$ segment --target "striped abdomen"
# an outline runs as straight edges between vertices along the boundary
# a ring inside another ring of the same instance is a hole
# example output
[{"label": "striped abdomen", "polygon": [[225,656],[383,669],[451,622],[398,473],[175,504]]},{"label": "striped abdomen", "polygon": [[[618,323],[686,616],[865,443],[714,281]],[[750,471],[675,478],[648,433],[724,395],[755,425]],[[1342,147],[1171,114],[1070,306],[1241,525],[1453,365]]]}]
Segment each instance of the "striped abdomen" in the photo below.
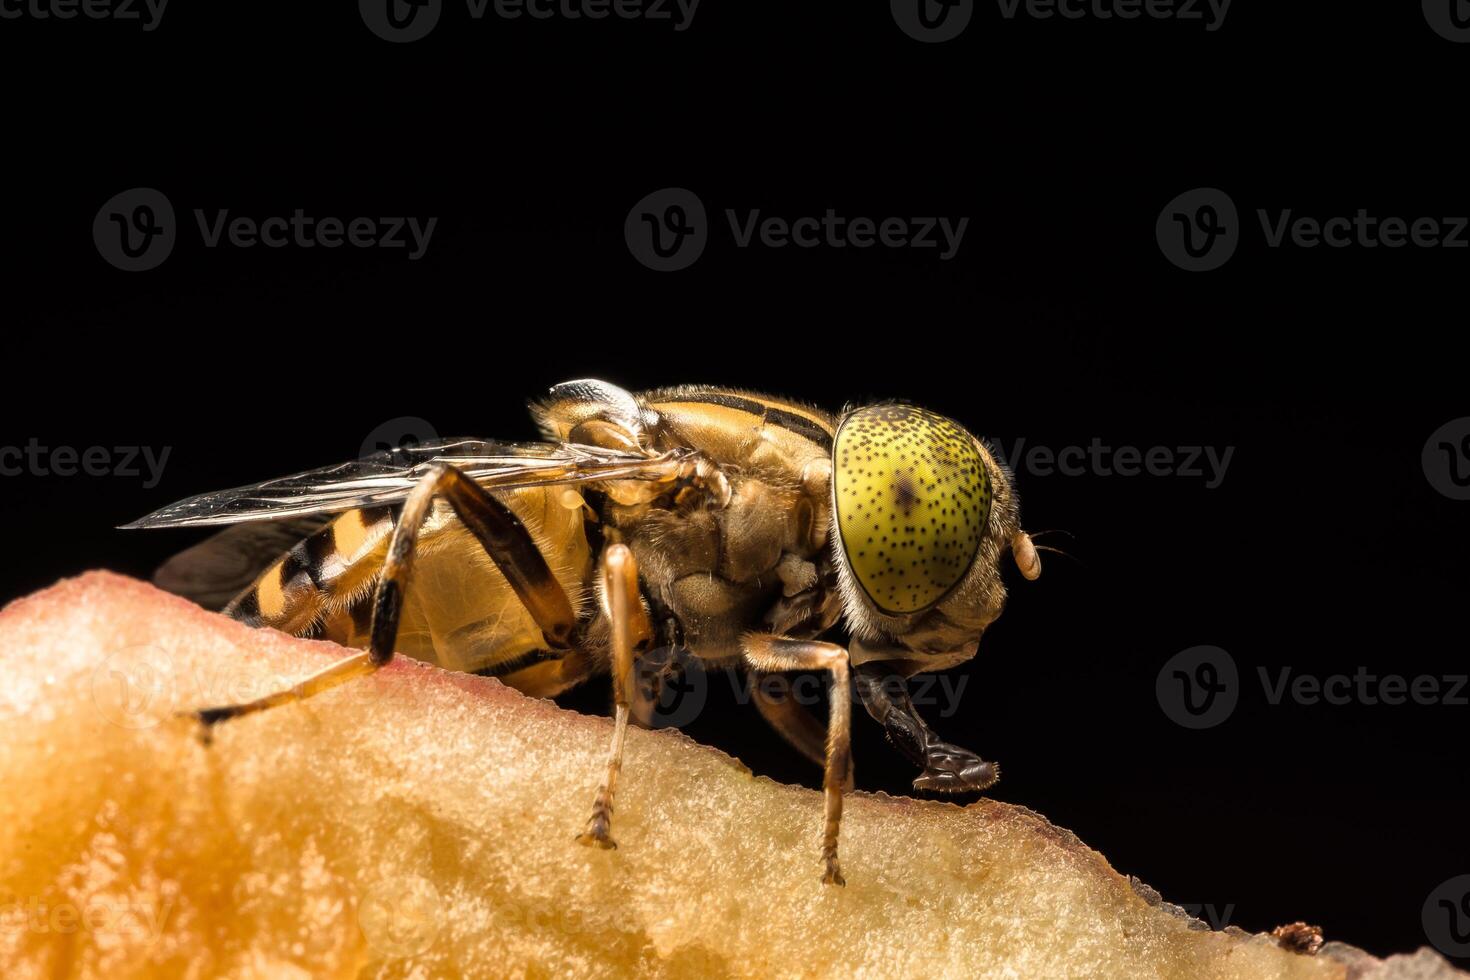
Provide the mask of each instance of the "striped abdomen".
[{"label": "striped abdomen", "polygon": [[[431,512],[420,534],[397,641],[397,652],[453,670],[480,671],[504,665],[545,648],[544,638],[497,568],[447,506],[441,503]],[[367,645],[373,593],[398,513],[396,506],[349,510],[290,549],[226,607],[224,613],[254,626],[268,626],[295,635],[326,639],[356,648]],[[498,493],[524,523],[577,610],[584,605],[592,562],[584,526],[585,509],[580,496],[564,487],[545,487]]]}]

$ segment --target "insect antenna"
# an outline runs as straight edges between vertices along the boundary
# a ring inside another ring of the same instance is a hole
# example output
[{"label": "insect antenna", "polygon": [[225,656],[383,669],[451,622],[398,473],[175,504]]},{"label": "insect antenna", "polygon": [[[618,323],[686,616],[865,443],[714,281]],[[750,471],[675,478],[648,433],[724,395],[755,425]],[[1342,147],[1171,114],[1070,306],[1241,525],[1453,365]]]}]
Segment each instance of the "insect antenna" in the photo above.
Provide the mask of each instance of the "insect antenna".
[{"label": "insect antenna", "polygon": [[[1041,544],[1034,544],[1035,550],[1050,552],[1060,555],[1076,562],[1082,567],[1086,567],[1086,562],[1074,555],[1057,547]],[[1071,532],[1064,529],[1049,529],[1044,531],[1029,532],[1033,540],[1049,534],[1062,534],[1076,541],[1076,536]]]}]

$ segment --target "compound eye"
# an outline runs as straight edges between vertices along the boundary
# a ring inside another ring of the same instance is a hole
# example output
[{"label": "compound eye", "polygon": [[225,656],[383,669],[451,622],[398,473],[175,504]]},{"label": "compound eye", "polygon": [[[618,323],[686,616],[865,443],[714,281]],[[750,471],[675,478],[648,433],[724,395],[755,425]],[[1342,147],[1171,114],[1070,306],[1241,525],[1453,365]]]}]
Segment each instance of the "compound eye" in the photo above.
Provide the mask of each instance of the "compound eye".
[{"label": "compound eye", "polygon": [[974,561],[989,515],[992,494],[989,476],[972,436],[955,422],[937,414],[907,405],[884,405],[854,410],[843,419],[834,444],[833,494],[843,552],[857,582],[880,612],[909,615],[940,601],[965,575]]}]

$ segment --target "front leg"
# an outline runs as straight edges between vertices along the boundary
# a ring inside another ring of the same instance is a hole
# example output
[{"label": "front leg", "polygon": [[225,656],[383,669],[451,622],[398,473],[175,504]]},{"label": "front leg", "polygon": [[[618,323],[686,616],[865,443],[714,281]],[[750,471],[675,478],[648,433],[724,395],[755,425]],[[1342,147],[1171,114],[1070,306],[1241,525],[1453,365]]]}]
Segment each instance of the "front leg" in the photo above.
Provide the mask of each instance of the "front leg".
[{"label": "front leg", "polygon": [[870,661],[858,666],[854,673],[858,692],[869,714],[884,727],[891,743],[924,771],[913,782],[914,789],[945,793],[975,792],[987,790],[998,781],[1000,774],[999,764],[984,760],[975,753],[941,740],[919,715],[909,695],[905,678],[895,673],[881,661]]}]

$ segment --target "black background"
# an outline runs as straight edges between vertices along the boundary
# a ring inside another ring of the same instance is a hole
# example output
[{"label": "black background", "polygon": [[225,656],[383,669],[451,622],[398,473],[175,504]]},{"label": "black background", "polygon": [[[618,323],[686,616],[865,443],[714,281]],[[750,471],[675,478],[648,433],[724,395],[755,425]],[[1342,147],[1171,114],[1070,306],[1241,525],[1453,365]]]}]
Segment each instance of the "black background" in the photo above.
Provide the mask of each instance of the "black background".
[{"label": "black background", "polygon": [[[1035,584],[1011,574],[1012,602],[969,665],[959,711],[935,727],[1005,766],[995,797],[1035,808],[1177,902],[1208,905],[1250,931],[1301,918],[1381,955],[1422,945],[1421,904],[1439,882],[1470,870],[1464,831],[1466,706],[1269,704],[1256,672],[1464,674],[1464,555],[1470,507],[1435,492],[1419,461],[1430,432],[1464,414],[1464,250],[1267,248],[1255,211],[1413,217],[1465,215],[1462,86],[1470,48],[1437,37],[1414,4],[1392,12],[1238,2],[1215,33],[1198,22],[1005,19],[985,3],[957,40],[922,45],[900,32],[885,5],[755,5],[705,0],[687,31],[648,21],[473,20],[454,2],[426,40],[395,46],[374,37],[348,3],[316,11],[240,3],[170,8],[155,32],[114,21],[0,20],[10,194],[0,235],[8,310],[5,445],[170,447],[164,478],[5,476],[6,599],[98,565],[141,576],[195,535],[113,531],[113,527],[183,496],[355,457],[368,433],[396,416],[423,416],[442,434],[531,437],[523,403],[559,380],[595,375],[631,388],[695,381],[769,390],[828,405],[901,396],[950,415],[1000,444],[1235,447],[1226,478],[1018,475],[1026,526],[1069,530]],[[203,248],[193,208],[266,218],[301,207],[313,215],[438,217],[427,256],[410,263],[402,250]],[[947,263],[932,250],[735,248],[723,209],[795,217],[831,209],[847,216],[969,216],[962,249]],[[111,195],[139,185],[163,190],[180,216],[180,243],[159,269],[128,275],[103,262],[91,240],[92,218]],[[623,220],[638,198],[669,185],[696,191],[713,221],[710,246],[690,269],[660,275],[637,264],[623,241]],[[1173,196],[1200,185],[1223,188],[1240,210],[1244,241],[1223,269],[1191,275],[1169,264],[1155,240],[1154,220]],[[1189,732],[1159,709],[1154,680],[1170,656],[1202,643],[1227,649],[1241,669],[1240,705],[1222,726]],[[719,685],[689,731],[774,777],[817,785],[817,775]],[[855,746],[860,789],[903,792],[914,773],[860,714]],[[571,700],[590,711],[606,701],[605,683]]]}]

